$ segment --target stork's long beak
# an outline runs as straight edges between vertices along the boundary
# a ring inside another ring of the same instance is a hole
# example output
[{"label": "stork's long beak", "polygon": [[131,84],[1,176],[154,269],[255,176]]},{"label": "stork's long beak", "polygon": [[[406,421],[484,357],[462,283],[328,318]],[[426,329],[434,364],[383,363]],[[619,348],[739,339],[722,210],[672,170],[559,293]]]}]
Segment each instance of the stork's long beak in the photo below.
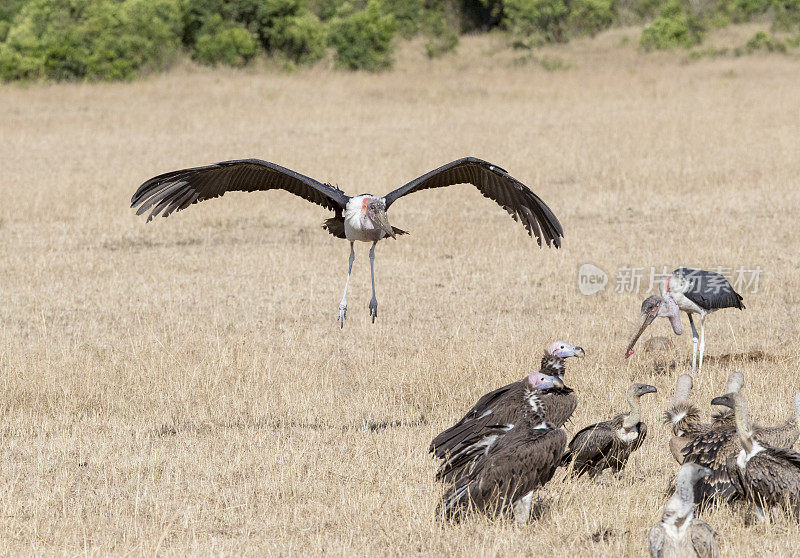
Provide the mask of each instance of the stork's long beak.
[{"label": "stork's long beak", "polygon": [[642,334],[649,325],[654,321],[657,316],[657,312],[652,313],[642,312],[640,319],[640,327],[636,334],[632,338],[626,350],[625,358],[627,358],[633,354],[633,348],[636,343]]},{"label": "stork's long beak", "polygon": [[396,237],[394,231],[392,227],[389,223],[388,218],[385,211],[381,210],[376,210],[374,216],[375,216],[375,220],[386,234],[394,239]]}]

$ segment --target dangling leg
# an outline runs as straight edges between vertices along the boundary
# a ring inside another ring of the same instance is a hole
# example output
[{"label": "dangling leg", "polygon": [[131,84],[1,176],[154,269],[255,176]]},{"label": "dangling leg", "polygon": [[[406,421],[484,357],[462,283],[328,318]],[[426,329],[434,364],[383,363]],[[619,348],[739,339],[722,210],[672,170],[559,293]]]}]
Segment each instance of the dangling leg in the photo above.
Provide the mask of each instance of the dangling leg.
[{"label": "dangling leg", "polygon": [[701,319],[700,317],[701,323],[700,341],[699,352],[699,364],[698,373],[702,371],[702,367],[704,355],[704,350],[705,346],[704,341],[704,327],[705,315],[701,313]]},{"label": "dangling leg", "polygon": [[340,327],[343,328],[344,321],[346,316],[347,304],[346,299],[351,271],[355,256],[354,251],[354,242],[350,242],[350,247],[351,247],[349,259],[348,273],[345,287],[343,296],[340,303],[339,308],[339,317]]},{"label": "dangling leg", "polygon": [[377,316],[377,301],[375,293],[374,265],[374,254],[376,243],[377,242],[373,242],[372,246],[369,253],[371,273],[372,289],[372,297],[370,303],[369,302],[370,315],[372,318],[372,322],[374,323]]},{"label": "dangling leg", "polygon": [[692,331],[693,355],[692,360],[692,371],[694,371],[696,367],[696,363],[698,343],[698,335],[691,313],[687,313],[689,321]]}]

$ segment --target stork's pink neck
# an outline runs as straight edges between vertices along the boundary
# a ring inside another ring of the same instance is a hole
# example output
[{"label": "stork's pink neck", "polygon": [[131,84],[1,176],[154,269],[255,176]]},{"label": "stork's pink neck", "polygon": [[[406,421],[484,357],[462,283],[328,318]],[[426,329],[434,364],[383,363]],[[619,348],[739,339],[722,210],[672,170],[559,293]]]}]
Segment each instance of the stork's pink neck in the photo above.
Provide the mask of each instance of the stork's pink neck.
[{"label": "stork's pink neck", "polygon": [[663,297],[664,302],[659,309],[658,316],[668,318],[675,334],[680,336],[683,332],[683,327],[680,318],[680,309],[668,290],[669,284],[669,278],[667,279],[666,288]]}]

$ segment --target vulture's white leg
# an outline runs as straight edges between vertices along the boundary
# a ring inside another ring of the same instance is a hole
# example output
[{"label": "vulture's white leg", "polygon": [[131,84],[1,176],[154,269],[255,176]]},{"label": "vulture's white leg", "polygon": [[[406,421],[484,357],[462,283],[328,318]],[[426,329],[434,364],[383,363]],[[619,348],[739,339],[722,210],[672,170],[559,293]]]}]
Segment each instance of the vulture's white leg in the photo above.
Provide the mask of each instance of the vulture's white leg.
[{"label": "vulture's white leg", "polygon": [[704,340],[704,327],[705,315],[701,315],[701,328],[700,337],[699,356],[699,360],[698,373],[702,371],[702,367],[704,354],[705,345]]},{"label": "vulture's white leg", "polygon": [[757,522],[761,523],[765,521],[766,519],[766,514],[762,507],[759,505],[755,505],[754,508],[754,514],[757,521]]},{"label": "vulture's white leg", "polygon": [[533,491],[531,491],[524,496],[516,500],[513,504],[513,509],[514,519],[517,524],[524,525],[529,521]]},{"label": "vulture's white leg", "polygon": [[689,321],[692,331],[693,355],[692,360],[692,368],[693,372],[696,368],[698,343],[698,335],[691,313],[687,313]]},{"label": "vulture's white leg", "polygon": [[350,251],[348,271],[347,278],[344,290],[344,293],[339,306],[339,317],[340,327],[343,328],[344,321],[346,316],[347,304],[346,299],[352,267],[355,258],[354,249],[354,242],[350,242],[351,251]]},{"label": "vulture's white leg", "polygon": [[377,315],[377,305],[378,307],[375,291],[374,264],[374,254],[376,243],[377,242],[373,242],[372,246],[369,253],[371,273],[372,291],[372,296],[371,300],[369,304],[370,314],[373,324]]}]

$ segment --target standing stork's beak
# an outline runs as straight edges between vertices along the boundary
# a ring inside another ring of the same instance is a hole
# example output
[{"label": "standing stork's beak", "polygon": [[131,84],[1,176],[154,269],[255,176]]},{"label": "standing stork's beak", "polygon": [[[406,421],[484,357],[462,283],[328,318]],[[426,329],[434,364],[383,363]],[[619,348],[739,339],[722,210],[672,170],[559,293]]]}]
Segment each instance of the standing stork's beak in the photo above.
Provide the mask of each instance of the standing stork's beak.
[{"label": "standing stork's beak", "polygon": [[633,354],[633,348],[640,337],[645,330],[655,319],[658,315],[659,307],[660,305],[655,301],[656,297],[650,297],[643,302],[640,318],[640,326],[638,330],[632,338],[626,350],[625,358],[627,358]]},{"label": "standing stork's beak", "polygon": [[384,209],[376,208],[374,212],[374,220],[386,234],[394,239],[396,238],[394,231],[392,227],[389,223],[388,218]]}]

